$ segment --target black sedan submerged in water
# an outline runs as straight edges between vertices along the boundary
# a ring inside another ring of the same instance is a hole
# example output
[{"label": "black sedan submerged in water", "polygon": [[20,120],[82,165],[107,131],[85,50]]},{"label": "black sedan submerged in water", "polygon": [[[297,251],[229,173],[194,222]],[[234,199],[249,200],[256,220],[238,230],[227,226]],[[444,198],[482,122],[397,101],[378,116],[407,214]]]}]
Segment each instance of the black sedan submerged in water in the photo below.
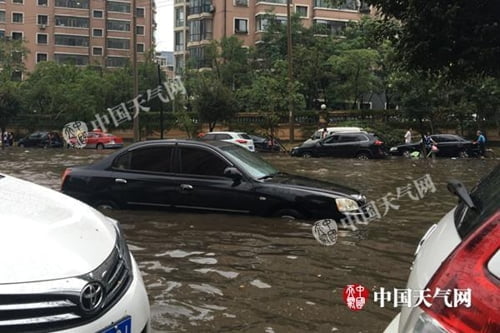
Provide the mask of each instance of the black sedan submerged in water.
[{"label": "black sedan submerged in water", "polygon": [[94,206],[104,208],[171,208],[218,212],[243,213],[264,216],[285,216],[308,219],[332,218],[338,221],[345,217],[358,217],[366,215],[363,207],[366,203],[366,198],[357,191],[348,187],[280,172],[267,162],[256,155],[231,143],[219,142],[205,142],[185,140],[157,140],[137,143],[129,146],[91,165],[67,169],[63,175],[62,192]]}]

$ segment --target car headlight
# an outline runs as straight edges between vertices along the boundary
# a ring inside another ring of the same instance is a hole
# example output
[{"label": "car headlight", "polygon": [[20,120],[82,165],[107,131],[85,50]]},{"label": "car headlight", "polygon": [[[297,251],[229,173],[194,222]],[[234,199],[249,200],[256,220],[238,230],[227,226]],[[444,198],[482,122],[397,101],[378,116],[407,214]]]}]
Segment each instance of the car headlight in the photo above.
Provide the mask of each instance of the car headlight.
[{"label": "car headlight", "polygon": [[335,199],[338,211],[341,212],[346,212],[359,210],[359,206],[357,202],[351,199],[343,198],[339,198]]},{"label": "car headlight", "polygon": [[124,259],[129,269],[131,266],[131,261],[130,252],[124,236],[118,221],[114,219],[108,217],[108,219],[113,225],[116,231],[117,238],[115,247],[119,250],[120,257]]},{"label": "car headlight", "polygon": [[399,149],[396,147],[391,147],[390,150],[391,152],[396,151]]}]

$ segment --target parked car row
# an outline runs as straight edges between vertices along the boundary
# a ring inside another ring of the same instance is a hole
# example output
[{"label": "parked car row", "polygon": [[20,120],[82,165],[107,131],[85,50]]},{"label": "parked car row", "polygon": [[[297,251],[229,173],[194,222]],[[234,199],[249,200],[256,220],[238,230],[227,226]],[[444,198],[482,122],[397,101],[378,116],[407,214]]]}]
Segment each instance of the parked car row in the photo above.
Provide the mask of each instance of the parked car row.
[{"label": "parked car row", "polygon": [[[17,143],[18,147],[23,147],[30,148],[28,147],[49,148],[60,148],[66,146],[71,146],[76,143],[76,139],[72,138],[66,144],[57,132],[37,131],[22,138]],[[97,149],[114,149],[123,147],[123,139],[120,137],[109,133],[105,133],[99,130],[94,130],[86,134],[86,144],[84,148]]]}]

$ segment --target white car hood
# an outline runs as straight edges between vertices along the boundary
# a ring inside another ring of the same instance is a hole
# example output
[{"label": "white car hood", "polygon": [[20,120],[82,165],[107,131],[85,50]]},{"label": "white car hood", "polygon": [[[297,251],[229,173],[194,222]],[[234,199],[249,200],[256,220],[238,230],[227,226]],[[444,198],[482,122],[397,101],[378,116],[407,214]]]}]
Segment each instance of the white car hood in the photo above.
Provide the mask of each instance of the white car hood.
[{"label": "white car hood", "polygon": [[76,200],[58,192],[35,184],[10,177],[0,175],[0,284],[38,281],[65,278],[81,275],[90,272],[99,266],[110,254],[114,246],[116,238],[116,232],[111,222],[104,216],[94,209]]}]

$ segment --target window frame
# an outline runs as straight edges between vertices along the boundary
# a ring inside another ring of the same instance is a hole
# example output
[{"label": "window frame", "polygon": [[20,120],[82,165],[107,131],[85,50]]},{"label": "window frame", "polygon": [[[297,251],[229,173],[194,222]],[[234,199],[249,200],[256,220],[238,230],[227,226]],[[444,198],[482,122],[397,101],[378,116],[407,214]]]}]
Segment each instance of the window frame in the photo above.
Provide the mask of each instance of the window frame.
[{"label": "window frame", "polygon": [[[249,21],[251,21],[247,18],[239,17],[234,17],[233,22],[233,32],[236,34],[246,34],[248,35],[250,30]],[[246,21],[246,31],[236,31],[237,27],[237,21]]]},{"label": "window frame", "polygon": [[[12,12],[11,15],[11,23],[18,24],[23,24],[24,22],[24,13],[22,12]],[[14,21],[14,16],[17,15],[21,15],[21,20],[22,18],[21,22]]]},{"label": "window frame", "polygon": [[[36,44],[41,45],[49,45],[49,38],[47,33],[36,33]],[[45,36],[46,38],[46,42],[44,43],[40,42],[39,37],[41,36]]]}]

